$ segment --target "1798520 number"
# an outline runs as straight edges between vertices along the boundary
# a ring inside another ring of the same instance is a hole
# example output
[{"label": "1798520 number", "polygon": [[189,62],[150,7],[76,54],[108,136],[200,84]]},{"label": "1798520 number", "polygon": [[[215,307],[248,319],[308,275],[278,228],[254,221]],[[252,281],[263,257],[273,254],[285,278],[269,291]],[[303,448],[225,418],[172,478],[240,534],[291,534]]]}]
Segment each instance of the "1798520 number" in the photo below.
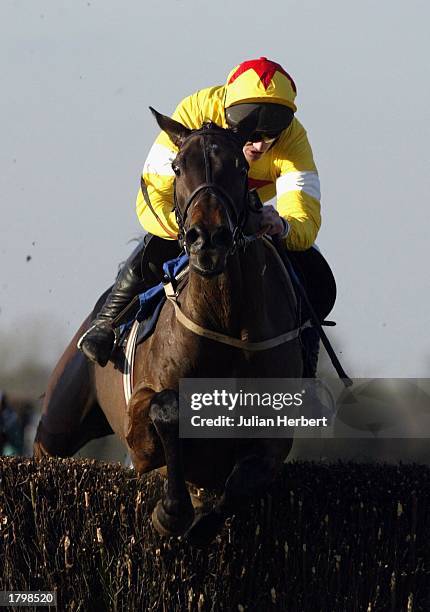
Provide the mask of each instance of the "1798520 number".
[{"label": "1798520 number", "polygon": [[0,606],[56,606],[56,591],[4,591],[0,593]]}]

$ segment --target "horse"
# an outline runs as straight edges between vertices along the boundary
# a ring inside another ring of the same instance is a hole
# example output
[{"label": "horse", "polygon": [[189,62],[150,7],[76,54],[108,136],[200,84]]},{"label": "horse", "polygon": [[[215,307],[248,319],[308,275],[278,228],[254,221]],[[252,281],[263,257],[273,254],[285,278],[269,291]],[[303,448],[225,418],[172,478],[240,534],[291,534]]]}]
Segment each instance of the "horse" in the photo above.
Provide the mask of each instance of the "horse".
[{"label": "horse", "polygon": [[[299,378],[303,370],[302,349],[298,332],[288,341],[281,339],[297,328],[297,302],[294,289],[281,261],[261,236],[259,210],[252,205],[248,190],[248,164],[243,153],[243,146],[255,129],[256,117],[249,117],[233,129],[225,129],[213,124],[204,124],[201,129],[190,130],[178,122],[151,109],[159,126],[179,149],[172,166],[175,174],[174,199],[180,241],[189,256],[188,280],[180,289],[179,302],[183,317],[227,342],[197,334],[179,321],[175,306],[169,299],[163,304],[154,333],[135,349],[134,388],[128,405],[124,399],[121,373],[125,356],[120,349],[104,368],[89,362],[76,348],[77,340],[89,326],[91,317],[85,320],[58,363],[49,381],[34,447],[35,456],[70,456],[90,439],[116,432],[128,449],[138,475],[159,469],[166,475],[164,491],[152,514],[153,525],[161,535],[186,536],[191,543],[210,542],[222,527],[226,519],[242,507],[265,493],[279,473],[292,445],[292,436],[280,439],[179,439],[178,391],[180,378]],[[196,513],[188,485],[214,491],[219,495],[209,512]],[[253,346],[280,336],[280,341],[263,350],[252,350]]]}]

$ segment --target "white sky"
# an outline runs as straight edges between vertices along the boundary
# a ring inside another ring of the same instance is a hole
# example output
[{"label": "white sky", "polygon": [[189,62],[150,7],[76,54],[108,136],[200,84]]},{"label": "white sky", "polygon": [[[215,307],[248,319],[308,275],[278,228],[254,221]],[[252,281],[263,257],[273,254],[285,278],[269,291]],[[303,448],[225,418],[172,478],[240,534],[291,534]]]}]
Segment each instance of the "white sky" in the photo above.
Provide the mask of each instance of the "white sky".
[{"label": "white sky", "polygon": [[[240,61],[265,55],[285,66],[298,85],[298,116],[308,131],[321,178],[323,225],[317,241],[335,271],[340,295],[333,315],[339,326],[329,334],[341,345],[343,361],[351,376],[428,376],[430,353],[428,333],[430,286],[427,268],[429,169],[429,2],[414,0],[403,3],[388,0],[351,2],[326,0],[256,2],[219,0],[216,4],[193,0],[139,1],[85,0],[2,0],[0,7],[0,64],[1,86],[0,174],[1,214],[0,267],[0,337],[17,338],[16,354],[6,356],[13,360],[33,352],[24,338],[29,332],[39,344],[43,336],[42,359],[53,362],[102,291],[113,281],[119,263],[132,251],[130,240],[141,232],[134,208],[141,168],[157,131],[148,106],[169,114],[181,98],[202,87],[222,83],[230,69]],[[52,319],[52,328],[46,333],[45,319]]]}]

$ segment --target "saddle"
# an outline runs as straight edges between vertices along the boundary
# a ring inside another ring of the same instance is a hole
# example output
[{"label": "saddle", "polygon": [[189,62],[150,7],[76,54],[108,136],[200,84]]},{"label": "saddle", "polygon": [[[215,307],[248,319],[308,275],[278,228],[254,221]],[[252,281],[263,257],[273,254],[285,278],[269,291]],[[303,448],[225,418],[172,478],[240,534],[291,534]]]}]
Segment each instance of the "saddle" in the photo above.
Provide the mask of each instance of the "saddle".
[{"label": "saddle", "polygon": [[[333,308],[336,300],[337,290],[334,276],[329,265],[319,250],[314,247],[304,251],[287,251],[288,256],[299,279],[304,286],[310,301],[320,321],[324,321]],[[300,322],[303,322],[309,318],[309,313],[303,303],[302,308]]]}]

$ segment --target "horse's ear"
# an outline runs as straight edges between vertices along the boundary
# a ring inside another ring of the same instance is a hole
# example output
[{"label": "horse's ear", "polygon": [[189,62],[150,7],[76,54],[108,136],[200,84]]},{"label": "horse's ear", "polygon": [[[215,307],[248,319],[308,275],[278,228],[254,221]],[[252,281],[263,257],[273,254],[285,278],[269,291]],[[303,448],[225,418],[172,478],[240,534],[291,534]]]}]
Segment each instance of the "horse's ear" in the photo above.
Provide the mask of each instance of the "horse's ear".
[{"label": "horse's ear", "polygon": [[186,137],[190,135],[191,130],[187,128],[182,124],[174,120],[167,116],[160,113],[153,108],[149,107],[157,122],[160,128],[165,132],[166,132],[172,141],[177,147],[181,146],[182,142]]},{"label": "horse's ear", "polygon": [[236,134],[243,143],[244,144],[248,141],[251,136],[256,130],[259,120],[260,109],[256,108],[247,116],[243,119],[234,127],[230,128],[232,132]]}]

